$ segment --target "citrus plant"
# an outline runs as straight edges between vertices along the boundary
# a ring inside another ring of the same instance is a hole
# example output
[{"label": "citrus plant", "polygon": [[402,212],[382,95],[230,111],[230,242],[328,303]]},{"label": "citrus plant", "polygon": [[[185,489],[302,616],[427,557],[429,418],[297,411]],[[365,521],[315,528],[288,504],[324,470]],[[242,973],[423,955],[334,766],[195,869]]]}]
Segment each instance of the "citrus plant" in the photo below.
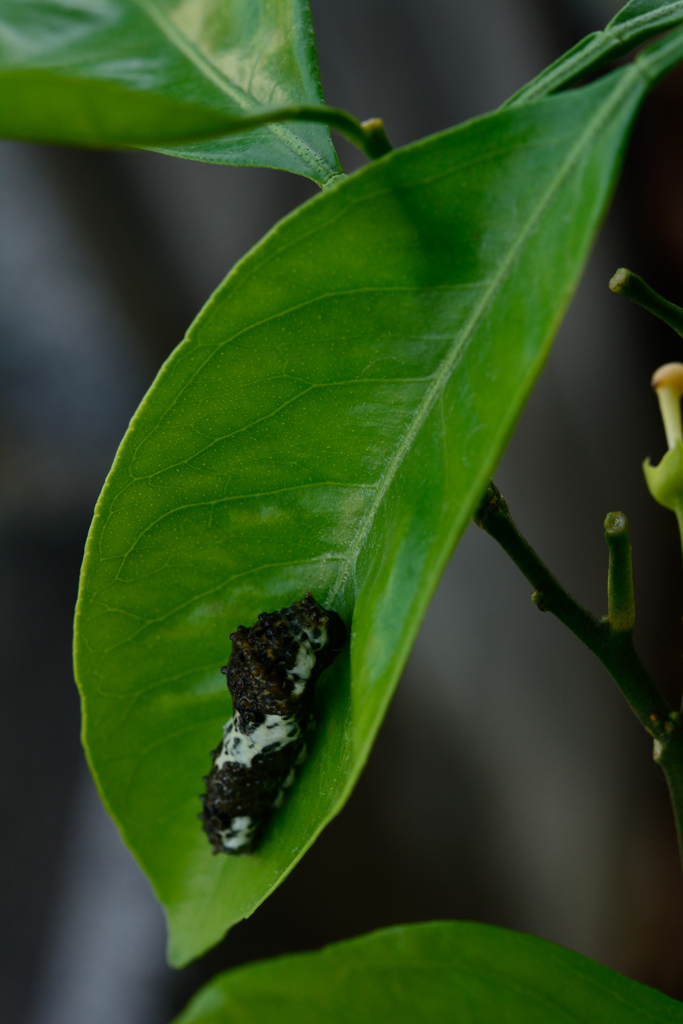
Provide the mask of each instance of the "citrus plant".
[{"label": "citrus plant", "polygon": [[[683,1],[631,0],[603,31],[587,37],[494,112],[393,151],[380,119],[365,122],[323,104],[311,18],[305,0],[5,0],[0,5],[0,132],[7,137],[95,147],[142,147],[185,159],[276,168],[310,177],[322,191],[278,224],[226,277],[161,370],[125,435],[95,512],[83,568],[75,632],[75,671],[82,697],[84,745],[101,797],[147,875],[168,916],[170,961],[178,967],[203,954],[279,885],[346,801],[362,770],[441,572],[472,514],[490,533],[512,521],[490,479],[543,364],[611,198],[634,120],[649,89],[683,58]],[[241,968],[211,982],[181,1016],[182,1021],[488,1020],[682,1021],[679,1003],[541,939],[483,926],[444,922],[396,928],[307,954]],[[273,815],[254,853],[214,857],[197,821],[199,785],[230,708],[220,670],[236,627],[301,599],[306,590],[343,618],[350,640],[317,687],[317,729],[288,799]],[[680,724],[652,683],[633,668],[626,526],[610,521],[610,610],[607,623],[585,623],[593,645],[656,740],[675,801],[683,796]],[[370,161],[346,177],[331,142],[330,127],[355,142]],[[530,576],[542,602],[558,614],[557,594]]]}]

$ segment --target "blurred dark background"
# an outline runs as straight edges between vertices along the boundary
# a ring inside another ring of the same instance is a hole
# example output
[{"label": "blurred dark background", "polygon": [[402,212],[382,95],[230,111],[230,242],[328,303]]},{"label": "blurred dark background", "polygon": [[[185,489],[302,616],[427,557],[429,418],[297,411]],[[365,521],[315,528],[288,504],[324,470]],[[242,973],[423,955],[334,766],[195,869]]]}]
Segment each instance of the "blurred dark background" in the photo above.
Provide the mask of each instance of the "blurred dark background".
[{"label": "blurred dark background", "polygon": [[[17,1024],[164,1024],[215,971],[256,958],[314,947],[388,924],[434,918],[469,918],[519,928],[559,942],[683,999],[683,886],[665,788],[651,760],[648,742],[604,671],[557,622],[532,607],[528,586],[491,539],[471,526],[445,573],[371,759],[349,804],[280,889],[203,960],[178,973],[165,967],[162,913],[94,794],[79,743],[79,712],[70,659],[70,632],[80,561],[92,508],[126,424],[156,371],[229,268],[274,222],[316,190],[307,181],[274,171],[214,167],[145,153],[95,153],[4,142],[0,144],[1,230],[0,384],[3,757],[4,1023]],[[648,498],[639,465],[646,454],[658,461],[666,446],[648,376],[663,361],[682,358],[680,338],[606,289],[616,266],[631,265],[670,298],[683,303],[683,73],[676,73],[650,95],[638,123],[615,202],[576,299],[496,478],[521,527],[569,588],[598,614],[604,612],[606,559],[601,520],[612,508],[626,511],[631,522],[638,604],[637,642],[647,663],[675,702],[680,700],[683,602],[680,548],[674,518]],[[586,0],[313,0],[326,100],[362,117],[381,116],[397,146],[493,108],[586,32],[602,27],[619,4]],[[349,146],[339,144],[347,172],[363,161]],[[422,701],[439,710],[435,722],[415,712]]]}]

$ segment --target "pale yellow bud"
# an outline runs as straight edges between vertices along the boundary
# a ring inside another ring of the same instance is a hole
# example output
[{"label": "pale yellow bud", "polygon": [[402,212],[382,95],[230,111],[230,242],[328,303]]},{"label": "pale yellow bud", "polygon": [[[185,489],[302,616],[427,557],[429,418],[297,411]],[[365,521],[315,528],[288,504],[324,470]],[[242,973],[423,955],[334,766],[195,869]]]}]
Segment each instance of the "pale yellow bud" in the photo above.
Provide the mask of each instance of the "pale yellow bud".
[{"label": "pale yellow bud", "polygon": [[657,394],[669,449],[673,449],[676,441],[683,442],[683,427],[681,413],[681,397],[683,393],[683,363],[668,363],[657,369],[652,378],[651,383]]}]

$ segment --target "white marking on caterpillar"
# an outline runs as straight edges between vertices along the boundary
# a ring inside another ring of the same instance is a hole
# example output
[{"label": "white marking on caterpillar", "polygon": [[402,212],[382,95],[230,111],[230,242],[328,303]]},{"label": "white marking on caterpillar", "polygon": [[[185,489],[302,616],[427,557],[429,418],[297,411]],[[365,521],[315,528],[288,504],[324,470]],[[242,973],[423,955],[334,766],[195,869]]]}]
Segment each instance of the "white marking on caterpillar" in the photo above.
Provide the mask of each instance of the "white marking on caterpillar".
[{"label": "white marking on caterpillar", "polygon": [[219,770],[227,763],[234,763],[251,767],[254,758],[265,751],[274,752],[300,740],[302,734],[299,724],[294,716],[265,715],[264,721],[248,731],[248,725],[236,711],[224,727],[224,739],[222,748],[215,761],[215,767]]},{"label": "white marking on caterpillar", "polygon": [[220,830],[218,833],[223,848],[229,851],[237,851],[249,845],[255,831],[256,826],[251,817],[247,816],[237,816],[230,819],[230,825],[228,829]]},{"label": "white marking on caterpillar", "polygon": [[315,650],[319,650],[327,644],[328,638],[327,628],[324,626],[318,626],[315,631],[307,628],[300,624],[299,627],[306,636],[310,644]]},{"label": "white marking on caterpillar", "polygon": [[311,645],[308,641],[305,640],[300,643],[295,664],[291,670],[286,673],[289,680],[297,679],[298,681],[292,689],[292,695],[297,698],[304,692],[306,683],[310,677],[316,663],[316,654]]},{"label": "white marking on caterpillar", "polygon": [[277,612],[261,613],[253,627],[240,626],[231,636],[233,647],[228,664],[222,668],[233,700],[233,715],[224,727],[221,744],[213,754],[213,765],[202,800],[205,809],[199,816],[215,853],[250,853],[273,807],[279,807],[296,778],[295,768],[307,758],[305,739],[315,724],[313,709],[314,686],[322,670],[330,664],[346,641],[346,631],[339,614],[321,607],[308,591],[301,600]]}]

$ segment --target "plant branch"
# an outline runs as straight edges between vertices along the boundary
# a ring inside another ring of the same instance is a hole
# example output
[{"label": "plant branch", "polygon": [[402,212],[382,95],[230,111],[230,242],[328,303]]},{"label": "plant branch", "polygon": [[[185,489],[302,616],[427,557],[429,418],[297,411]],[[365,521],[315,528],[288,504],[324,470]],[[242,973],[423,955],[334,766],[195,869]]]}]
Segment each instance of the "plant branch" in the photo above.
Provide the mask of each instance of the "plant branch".
[{"label": "plant branch", "polygon": [[512,519],[505,499],[492,482],[473,517],[475,522],[499,543],[535,589],[531,598],[540,610],[551,612],[579,638],[601,661],[616,683],[643,727],[654,740],[653,756],[665,773],[676,824],[681,856],[683,861],[683,733],[680,714],[673,710],[645,669],[634,647],[632,638],[635,621],[630,544],[626,517],[620,512],[610,513],[605,520],[606,538],[609,550],[608,591],[609,614],[599,621],[566,591],[521,534]]},{"label": "plant branch", "polygon": [[610,291],[623,295],[661,319],[677,333],[683,336],[683,309],[662,297],[638,275],[625,268],[619,268],[609,282]]},{"label": "plant branch", "polygon": [[[535,589],[532,599],[540,610],[551,612],[565,625],[596,655],[609,671],[646,731],[654,738],[666,737],[666,724],[672,709],[646,671],[632,643],[632,628],[611,629],[609,618],[598,620],[566,591],[518,530],[510,515],[507,503],[493,483],[488,489],[484,501],[475,514],[474,521],[499,543]],[[617,539],[613,534],[610,539],[612,594],[612,618],[621,623],[627,622],[632,612],[628,612],[629,600],[632,610],[632,591],[629,599],[630,547],[627,554],[623,541],[628,545],[627,525],[626,534]],[[627,557],[629,564],[628,572],[624,565]]]}]

